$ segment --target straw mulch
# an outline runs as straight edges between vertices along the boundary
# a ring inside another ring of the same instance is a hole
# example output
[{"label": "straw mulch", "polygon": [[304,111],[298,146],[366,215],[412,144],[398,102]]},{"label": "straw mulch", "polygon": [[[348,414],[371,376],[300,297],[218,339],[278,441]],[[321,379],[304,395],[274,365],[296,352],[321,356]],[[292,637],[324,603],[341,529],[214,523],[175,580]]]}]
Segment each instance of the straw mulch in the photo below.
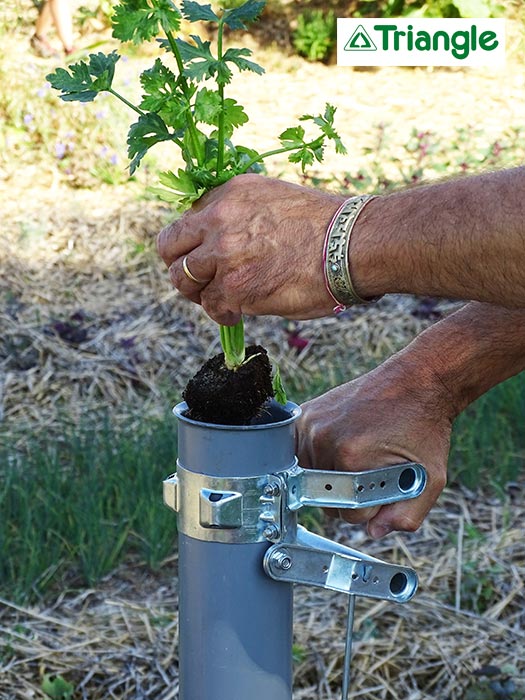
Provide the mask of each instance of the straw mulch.
[{"label": "straw mulch", "polygon": [[[414,565],[420,576],[420,590],[411,602],[401,605],[357,599],[354,656],[350,698],[424,700],[431,698],[473,700],[525,697],[525,554],[523,493],[519,494],[520,505],[509,500],[503,505],[473,498],[471,494],[448,491],[419,533],[409,536],[391,536],[380,542],[369,542],[360,528],[341,525],[332,529],[330,536],[388,561]],[[97,588],[75,593],[65,593],[50,605],[26,608],[0,601],[0,624],[3,646],[0,661],[0,697],[4,700],[21,700],[44,697],[40,689],[44,674],[58,674],[75,687],[74,698],[94,700],[113,698],[165,700],[177,697],[177,615],[176,560],[166,563],[159,576],[146,575],[138,564],[117,571]],[[344,648],[345,596],[318,589],[297,587],[295,609],[295,648],[300,661],[296,662],[294,700],[339,700]]]},{"label": "straw mulch", "polygon": [[[0,419],[5,427],[27,425],[33,430],[40,428],[52,429],[65,409],[72,420],[87,410],[110,406],[117,417],[133,407],[156,412],[179,400],[183,387],[205,359],[220,350],[217,328],[197,306],[180,297],[170,286],[166,269],[158,259],[153,245],[157,233],[173,215],[160,204],[129,199],[129,193],[112,188],[110,193],[77,192],[73,200],[66,190],[35,190],[23,211],[11,204],[4,213],[6,225],[0,237],[0,300]],[[249,339],[265,344],[286,375],[297,378],[329,371],[335,380],[338,367],[348,378],[396,350],[440,313],[418,314],[419,301],[398,299],[385,301],[373,308],[349,312],[345,318],[331,318],[294,326],[272,317],[247,322]],[[309,344],[300,352],[293,340],[297,333]]]}]

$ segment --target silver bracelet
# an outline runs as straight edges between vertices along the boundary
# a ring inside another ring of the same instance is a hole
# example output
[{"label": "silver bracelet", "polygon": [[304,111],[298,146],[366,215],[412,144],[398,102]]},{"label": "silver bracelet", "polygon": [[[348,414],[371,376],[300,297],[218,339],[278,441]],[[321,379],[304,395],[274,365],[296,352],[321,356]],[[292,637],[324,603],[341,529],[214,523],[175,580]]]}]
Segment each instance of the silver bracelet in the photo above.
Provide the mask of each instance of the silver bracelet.
[{"label": "silver bracelet", "polygon": [[326,286],[337,305],[334,310],[337,313],[352,305],[369,303],[377,300],[378,296],[373,299],[364,299],[357,294],[350,275],[348,253],[351,235],[355,222],[367,203],[373,199],[374,195],[361,195],[350,198],[346,201],[335,215],[327,231],[324,250],[324,270]]}]

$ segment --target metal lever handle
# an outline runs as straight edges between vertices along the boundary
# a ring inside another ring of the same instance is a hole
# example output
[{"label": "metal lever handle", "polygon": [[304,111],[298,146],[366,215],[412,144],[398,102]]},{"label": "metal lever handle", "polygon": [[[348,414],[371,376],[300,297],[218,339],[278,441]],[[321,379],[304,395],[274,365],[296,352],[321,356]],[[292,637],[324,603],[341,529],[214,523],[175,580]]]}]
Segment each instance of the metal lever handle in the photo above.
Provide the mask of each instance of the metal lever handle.
[{"label": "metal lever handle", "polygon": [[334,552],[306,547],[292,543],[283,543],[270,547],[266,552],[263,563],[265,571],[274,580],[312,585],[349,594],[397,602],[405,602],[413,596],[417,587],[417,576],[412,569],[375,560],[371,561]]},{"label": "metal lever handle", "polygon": [[347,508],[354,509],[379,505],[415,498],[422,492],[426,484],[426,472],[422,464],[409,462],[382,468],[359,472],[345,472],[302,469],[299,465],[288,471],[287,477],[288,485],[288,508],[293,511],[309,505],[324,507]]}]

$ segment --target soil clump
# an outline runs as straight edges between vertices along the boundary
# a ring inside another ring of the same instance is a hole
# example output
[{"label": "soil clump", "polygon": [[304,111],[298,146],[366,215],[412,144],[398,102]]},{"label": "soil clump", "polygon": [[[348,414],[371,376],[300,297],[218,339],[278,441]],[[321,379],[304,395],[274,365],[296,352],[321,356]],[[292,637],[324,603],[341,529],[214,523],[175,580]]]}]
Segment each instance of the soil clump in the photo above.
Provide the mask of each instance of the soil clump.
[{"label": "soil clump", "polygon": [[231,425],[246,425],[261,412],[265,404],[274,394],[272,384],[272,370],[266,350],[261,345],[251,345],[246,350],[246,360],[237,370],[229,370],[225,365],[223,352],[208,360],[188,383],[183,393],[183,397],[189,408],[187,415],[191,419],[209,423]]}]

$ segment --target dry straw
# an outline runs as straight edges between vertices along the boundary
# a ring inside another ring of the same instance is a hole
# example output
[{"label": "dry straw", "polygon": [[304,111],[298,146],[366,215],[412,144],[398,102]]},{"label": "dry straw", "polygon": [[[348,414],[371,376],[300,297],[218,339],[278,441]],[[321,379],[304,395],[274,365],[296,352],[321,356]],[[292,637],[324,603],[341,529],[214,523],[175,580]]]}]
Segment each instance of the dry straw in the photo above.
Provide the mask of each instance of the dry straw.
[{"label": "dry straw", "polygon": [[[368,542],[360,528],[345,525],[335,528],[330,535],[386,560],[413,564],[420,574],[420,591],[410,603],[404,605],[358,600],[356,620],[352,698],[422,700],[438,699],[463,700],[467,688],[482,688],[488,673],[493,683],[514,683],[518,690],[508,698],[521,698],[525,690],[525,601],[523,582],[525,574],[524,509],[522,505],[501,505],[473,500],[469,494],[447,492],[420,532],[409,536],[392,535],[382,542]],[[113,698],[144,698],[160,700],[177,697],[177,620],[176,557],[155,577],[144,573],[141,565],[122,567],[95,589],[63,594],[50,605],[26,608],[0,600],[0,627],[3,646],[0,661],[0,698],[14,700],[43,697],[39,690],[43,673],[59,674],[76,686],[75,697],[95,700]],[[295,646],[300,661],[295,666],[295,700],[339,700],[344,647],[345,596],[317,589],[297,587],[295,607]],[[481,613],[474,610],[477,598],[464,573],[457,579],[457,569],[468,571],[470,562],[475,564],[478,580],[491,589]],[[458,534],[462,520],[467,533],[474,523],[479,535],[475,538],[465,536],[461,563],[451,537]],[[464,589],[460,608],[455,610],[456,584]],[[498,697],[489,694],[471,697]]]}]

